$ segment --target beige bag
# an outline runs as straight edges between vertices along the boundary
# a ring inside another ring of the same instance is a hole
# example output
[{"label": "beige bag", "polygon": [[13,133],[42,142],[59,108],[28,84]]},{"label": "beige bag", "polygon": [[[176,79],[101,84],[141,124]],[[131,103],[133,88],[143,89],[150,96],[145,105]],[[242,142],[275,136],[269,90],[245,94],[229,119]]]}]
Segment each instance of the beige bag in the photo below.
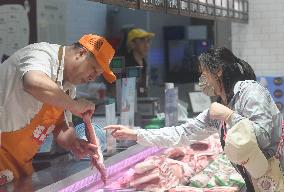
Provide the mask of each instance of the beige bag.
[{"label": "beige bag", "polygon": [[273,157],[268,160],[268,162],[269,166],[267,172],[261,177],[257,179],[254,179],[252,176],[252,182],[254,186],[255,190],[255,192],[284,192],[284,179],[283,175],[282,170],[279,159],[275,158],[277,157]]},{"label": "beige bag", "polygon": [[283,140],[284,136],[283,135],[277,151],[277,155],[267,160],[262,152],[259,147],[257,141],[252,124],[248,119],[243,119],[233,126],[227,133],[226,140],[226,144],[224,150],[229,160],[237,164],[244,166],[250,175],[254,188],[256,192],[284,192],[284,178],[279,158],[284,154],[279,153],[279,149],[283,146],[284,142]]},{"label": "beige bag", "polygon": [[283,157],[284,135],[284,123],[283,121],[282,130],[282,134],[280,142],[277,151],[276,156],[273,157],[268,160],[268,165],[269,163],[268,169],[264,176],[258,179],[253,179],[252,177],[253,184],[256,192],[284,192],[284,179],[282,166],[280,160],[281,159],[282,161]]}]

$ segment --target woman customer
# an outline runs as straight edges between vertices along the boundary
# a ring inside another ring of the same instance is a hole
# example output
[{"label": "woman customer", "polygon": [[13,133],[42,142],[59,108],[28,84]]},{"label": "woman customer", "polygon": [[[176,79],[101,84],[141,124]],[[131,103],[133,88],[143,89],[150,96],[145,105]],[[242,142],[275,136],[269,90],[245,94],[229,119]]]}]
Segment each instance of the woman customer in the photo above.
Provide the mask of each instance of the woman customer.
[{"label": "woman customer", "polygon": [[[172,127],[165,127],[158,130],[143,130],[145,129],[134,130],[126,126],[120,125],[110,125],[104,129],[111,129],[114,137],[118,139],[125,139],[136,140],[139,144],[147,146],[155,146],[168,147],[189,145],[194,141],[204,139],[216,132],[220,132],[219,133],[223,149],[226,144],[226,136],[227,130],[229,130],[244,120],[248,120],[255,135],[257,142],[259,148],[267,160],[276,156],[282,133],[282,117],[272,98],[267,89],[258,83],[254,72],[250,65],[246,62],[236,57],[231,51],[226,48],[219,48],[215,49],[210,49],[206,52],[200,55],[199,59],[201,74],[199,81],[200,87],[207,96],[217,96],[217,102],[212,103],[209,109],[205,110],[195,118],[190,119],[185,123],[181,125]],[[266,191],[253,184],[253,180],[258,178],[252,178],[253,174],[249,172],[245,165],[246,161],[235,166],[241,174],[246,183],[247,191],[251,192],[256,191]],[[272,185],[280,182],[266,177],[268,179],[263,181]],[[268,169],[263,169],[262,176]],[[279,160],[278,161],[278,172],[280,171]],[[281,174],[281,179],[283,184],[283,178]]]}]

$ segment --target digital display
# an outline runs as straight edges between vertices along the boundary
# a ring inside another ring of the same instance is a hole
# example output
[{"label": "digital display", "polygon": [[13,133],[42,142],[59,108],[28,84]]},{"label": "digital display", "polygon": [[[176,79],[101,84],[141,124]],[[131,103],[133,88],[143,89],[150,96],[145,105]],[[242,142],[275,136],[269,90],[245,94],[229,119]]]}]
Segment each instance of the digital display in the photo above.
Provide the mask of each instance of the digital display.
[{"label": "digital display", "polygon": [[122,68],[123,66],[123,61],[124,63],[123,58],[120,58],[116,57],[115,59],[114,57],[111,63],[111,68]]},{"label": "digital display", "polygon": [[121,56],[117,57],[114,57],[112,60],[110,65],[111,69],[116,75],[121,74],[124,69],[125,65],[125,58]]},{"label": "digital display", "polygon": [[127,77],[139,77],[140,75],[140,70],[137,68],[130,68],[128,69],[127,70]]}]

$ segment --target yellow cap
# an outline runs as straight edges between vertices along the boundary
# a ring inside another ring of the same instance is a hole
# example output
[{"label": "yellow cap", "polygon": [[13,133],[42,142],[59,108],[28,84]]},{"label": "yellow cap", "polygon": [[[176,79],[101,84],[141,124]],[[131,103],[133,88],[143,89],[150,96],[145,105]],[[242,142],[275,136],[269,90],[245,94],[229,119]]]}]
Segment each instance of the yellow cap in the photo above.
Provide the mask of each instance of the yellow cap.
[{"label": "yellow cap", "polygon": [[147,37],[151,38],[155,36],[155,34],[151,32],[148,32],[142,29],[138,28],[135,28],[131,30],[128,33],[127,41],[127,45],[129,45],[131,41],[132,41],[137,38],[143,38]]},{"label": "yellow cap", "polygon": [[115,51],[105,38],[102,37],[94,34],[87,34],[80,38],[79,43],[92,53],[96,59],[98,63],[102,68],[104,70],[103,75],[106,80],[110,83],[114,82],[116,79],[116,77],[109,67],[111,61],[115,53]]}]

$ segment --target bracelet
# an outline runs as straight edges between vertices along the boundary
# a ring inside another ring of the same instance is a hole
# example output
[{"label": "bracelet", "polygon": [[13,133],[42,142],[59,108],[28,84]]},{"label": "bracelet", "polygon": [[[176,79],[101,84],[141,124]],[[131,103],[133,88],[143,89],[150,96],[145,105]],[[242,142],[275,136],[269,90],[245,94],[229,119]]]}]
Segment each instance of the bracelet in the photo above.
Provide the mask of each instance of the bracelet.
[{"label": "bracelet", "polygon": [[225,122],[227,123],[230,118],[235,112],[233,111],[226,117]]}]

